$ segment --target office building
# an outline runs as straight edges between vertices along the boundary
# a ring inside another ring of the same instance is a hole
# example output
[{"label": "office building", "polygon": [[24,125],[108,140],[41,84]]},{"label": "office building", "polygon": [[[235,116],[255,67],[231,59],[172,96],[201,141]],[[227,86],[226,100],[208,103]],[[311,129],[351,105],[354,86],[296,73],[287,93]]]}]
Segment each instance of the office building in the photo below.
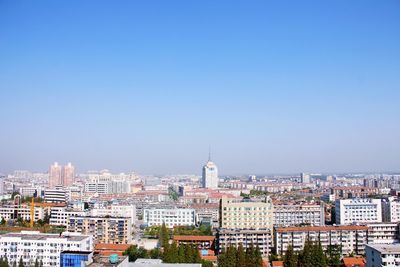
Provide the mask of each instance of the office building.
[{"label": "office building", "polygon": [[319,226],[323,226],[325,223],[325,218],[324,205],[322,204],[319,205],[315,204],[290,204],[286,205],[274,205],[274,210],[273,214],[274,222],[274,226],[297,226],[302,225]]},{"label": "office building", "polygon": [[130,218],[124,217],[104,217],[82,216],[70,216],[69,221],[67,227],[68,232],[76,232],[81,233],[87,235],[92,235],[97,243],[103,243],[122,244],[131,243],[132,239],[132,227],[130,222]]},{"label": "office building", "polygon": [[390,245],[379,245],[375,244],[373,245],[369,244],[365,246],[366,262],[366,267],[383,267],[381,266],[390,267],[396,267],[400,266],[400,244]]},{"label": "office building", "polygon": [[81,267],[86,266],[91,263],[93,262],[93,252],[91,251],[62,251],[60,255],[60,267]]},{"label": "office building", "polygon": [[165,223],[166,227],[171,228],[178,226],[191,226],[197,224],[197,217],[196,213],[194,209],[174,208],[169,209],[167,208],[148,208],[143,210],[143,220],[144,224],[150,227],[153,226],[159,226]]},{"label": "office building", "polygon": [[202,187],[205,188],[209,188],[214,189],[218,188],[218,184],[219,180],[218,175],[218,169],[215,163],[213,162],[209,159],[202,169]]},{"label": "office building", "polygon": [[66,203],[69,199],[69,192],[64,189],[60,187],[56,187],[55,189],[46,189],[44,192],[44,201],[50,203]]},{"label": "office building", "polygon": [[221,219],[220,227],[230,229],[272,229],[273,225],[273,212],[274,210],[272,202],[270,198],[266,197],[264,201],[248,199],[244,199],[240,200],[230,199],[224,197],[221,199],[220,210],[220,221]]},{"label": "office building", "polygon": [[311,182],[311,178],[310,174],[303,173],[302,172],[300,176],[301,178],[301,183],[309,183]]},{"label": "office building", "polygon": [[93,250],[93,241],[91,236],[70,233],[56,234],[45,234],[38,231],[23,231],[19,233],[8,233],[0,236],[0,257],[4,257],[7,256],[9,266],[12,266],[15,262],[17,265],[21,257],[25,266],[33,266],[36,260],[43,262],[43,266],[60,266],[60,255],[62,251],[88,252]]},{"label": "office building", "polygon": [[88,216],[88,212],[86,211],[64,207],[51,207],[50,212],[50,216],[49,223],[50,225],[63,226],[67,227],[69,222],[70,217]]},{"label": "office building", "polygon": [[371,224],[367,224],[368,230],[368,244],[388,244],[399,243],[399,227],[398,223],[375,223]]},{"label": "office building", "polygon": [[381,199],[372,199],[366,198],[364,199],[348,199],[336,200],[335,209],[336,207],[336,224],[345,225],[357,223],[371,223],[382,222],[382,208]]}]

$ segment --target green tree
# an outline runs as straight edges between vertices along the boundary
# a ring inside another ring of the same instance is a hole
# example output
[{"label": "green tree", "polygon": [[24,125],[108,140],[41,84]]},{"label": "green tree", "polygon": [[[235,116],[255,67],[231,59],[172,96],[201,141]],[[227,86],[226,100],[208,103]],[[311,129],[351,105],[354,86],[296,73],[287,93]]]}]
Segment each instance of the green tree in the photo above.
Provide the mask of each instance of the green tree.
[{"label": "green tree", "polygon": [[24,265],[22,257],[20,257],[18,267],[24,267]]},{"label": "green tree", "polygon": [[341,259],[341,246],[339,245],[329,245],[327,249],[327,251],[328,265],[332,267],[338,267],[342,266]]},{"label": "green tree", "polygon": [[185,247],[184,246],[185,250],[185,256],[187,263],[193,263],[193,259],[194,255],[193,256],[193,251],[190,245],[186,244],[184,245]]},{"label": "green tree", "polygon": [[150,249],[149,256],[150,258],[155,259],[160,259],[162,258],[162,254],[160,249],[159,248],[155,248],[151,250]]},{"label": "green tree", "polygon": [[39,267],[39,263],[37,257],[34,264],[34,267]]},{"label": "green tree", "polygon": [[225,248],[223,248],[220,254],[219,254],[217,258],[218,266],[219,267],[226,267],[228,262],[227,261],[226,252]]},{"label": "green tree", "polygon": [[201,261],[202,267],[213,267],[213,263],[210,261],[203,260]]},{"label": "green tree", "polygon": [[129,261],[136,261],[136,259],[141,258],[148,258],[149,256],[147,250],[141,247],[139,247],[136,245],[132,245],[125,251],[124,251],[123,255],[128,255],[129,259]]},{"label": "green tree", "polygon": [[312,247],[311,260],[312,266],[319,267],[326,267],[327,265],[326,257],[324,253],[323,249],[320,242],[315,242],[313,246]]},{"label": "green tree", "polygon": [[197,247],[193,245],[189,246],[191,247],[193,257],[192,260],[193,263],[201,263],[201,258],[200,253]]},{"label": "green tree", "polygon": [[255,254],[255,249],[253,243],[251,243],[249,247],[246,250],[246,262],[248,267],[255,267],[256,265],[256,259],[254,258]]},{"label": "green tree", "polygon": [[262,267],[263,265],[262,255],[259,247],[257,243],[254,253],[255,266],[256,265],[258,267]]},{"label": "green tree", "polygon": [[283,260],[283,266],[286,267],[297,267],[297,258],[293,250],[293,247],[290,245],[289,245],[285,253]]},{"label": "green tree", "polygon": [[300,267],[313,267],[311,257],[312,259],[312,251],[313,245],[311,241],[306,239],[303,250],[298,254],[298,259],[297,266]]},{"label": "green tree", "polygon": [[239,267],[245,267],[246,265],[246,257],[244,249],[242,243],[240,243],[237,249],[236,266]]},{"label": "green tree", "polygon": [[169,240],[170,236],[169,235],[169,231],[166,226],[164,221],[159,231],[159,243],[161,247],[165,247],[169,244]]},{"label": "green tree", "polygon": [[185,250],[185,249],[184,245],[179,245],[178,252],[178,263],[184,263],[186,259]]}]

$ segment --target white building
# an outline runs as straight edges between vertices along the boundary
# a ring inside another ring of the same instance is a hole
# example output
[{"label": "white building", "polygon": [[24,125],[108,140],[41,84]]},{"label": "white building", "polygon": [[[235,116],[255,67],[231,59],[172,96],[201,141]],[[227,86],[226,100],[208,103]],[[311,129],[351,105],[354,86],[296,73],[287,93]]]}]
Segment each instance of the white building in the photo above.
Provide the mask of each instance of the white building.
[{"label": "white building", "polygon": [[189,226],[197,224],[197,217],[196,213],[194,209],[181,209],[177,208],[171,209],[163,209],[152,208],[148,209],[144,209],[143,216],[143,223],[150,227],[164,224],[169,228],[173,228],[175,226]]},{"label": "white building", "polygon": [[17,265],[21,256],[25,266],[33,266],[36,259],[43,262],[43,266],[60,266],[60,253],[63,251],[93,251],[93,242],[92,237],[79,234],[67,233],[61,234],[44,234],[37,231],[23,231],[19,233],[8,233],[0,236],[0,257],[7,257],[10,267],[15,261]]},{"label": "white building", "polygon": [[273,214],[274,222],[274,226],[292,226],[301,225],[322,226],[325,224],[324,207],[323,205],[307,204],[301,205],[275,205]]},{"label": "white building", "polygon": [[382,222],[382,206],[381,199],[358,198],[356,199],[347,199],[337,200],[335,205],[336,211],[336,223],[341,225],[345,225],[357,223],[367,223]]},{"label": "white building", "polygon": [[366,267],[379,267],[383,266],[388,267],[400,267],[400,244],[392,245],[372,245],[368,244],[365,248],[366,260]]},{"label": "white building", "polygon": [[109,186],[109,182],[99,182],[95,181],[97,182],[89,182],[85,183],[85,192],[92,193],[104,194],[108,194],[110,193]]},{"label": "white building", "polygon": [[399,243],[399,225],[396,223],[372,223],[374,224],[369,224],[367,225],[368,229],[368,244],[388,244]]},{"label": "white building", "polygon": [[44,200],[45,202],[58,203],[65,203],[69,201],[69,192],[61,188],[57,188],[55,189],[46,189],[44,192]]},{"label": "white building", "polygon": [[50,225],[65,226],[67,226],[69,221],[70,217],[77,216],[87,216],[88,212],[82,210],[72,209],[65,207],[51,207],[50,214],[50,219],[49,221]]},{"label": "white building", "polygon": [[98,217],[104,216],[119,217],[127,217],[130,219],[131,225],[134,225],[136,221],[136,209],[135,205],[111,205],[111,206],[104,208],[96,208],[91,210],[91,216]]},{"label": "white building", "polygon": [[218,169],[216,165],[216,164],[209,160],[203,167],[202,170],[202,187],[205,188],[211,188],[213,189],[218,188]]},{"label": "white building", "polygon": [[391,197],[388,200],[387,207],[388,205],[388,220],[391,222],[400,222],[400,200],[399,202],[397,198]]},{"label": "white building", "polygon": [[[4,219],[6,221],[20,217],[24,220],[30,220],[31,218],[31,210],[30,206],[25,205],[17,206],[10,205],[8,206],[1,206],[0,209],[0,220]],[[43,208],[41,207],[34,207],[34,221],[43,220],[44,218],[45,212]]]}]

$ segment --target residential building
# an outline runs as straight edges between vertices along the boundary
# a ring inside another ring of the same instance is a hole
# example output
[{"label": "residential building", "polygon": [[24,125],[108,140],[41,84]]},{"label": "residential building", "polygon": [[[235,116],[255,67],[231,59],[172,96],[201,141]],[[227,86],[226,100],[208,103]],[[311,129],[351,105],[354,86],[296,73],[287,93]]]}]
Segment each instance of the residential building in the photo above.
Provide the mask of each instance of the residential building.
[{"label": "residential building", "polygon": [[273,225],[273,205],[271,199],[267,196],[262,202],[261,200],[243,199],[242,200],[230,199],[223,197],[220,203],[220,227],[230,229],[272,229]]},{"label": "residential building", "polygon": [[[4,219],[6,221],[13,219],[17,219],[20,218],[27,221],[31,219],[31,210],[30,206],[26,205],[8,205],[6,206],[0,206],[0,220]],[[43,220],[45,215],[45,210],[41,207],[34,207],[34,221]]]},{"label": "residential building", "polygon": [[66,186],[70,186],[74,183],[75,173],[75,167],[70,163],[68,163],[68,164],[62,167],[62,185]]},{"label": "residential building", "polygon": [[390,245],[377,245],[379,244],[370,245],[370,244],[365,246],[366,262],[366,267],[379,267],[383,266],[388,267],[396,267],[400,266],[400,244]]},{"label": "residential building", "polygon": [[81,216],[87,216],[88,212],[86,211],[64,207],[51,207],[50,211],[50,215],[49,224],[51,225],[64,226],[68,226],[69,221],[70,217]]},{"label": "residential building", "polygon": [[82,216],[70,216],[67,228],[68,232],[76,232],[88,235],[93,235],[95,241],[99,243],[125,244],[132,242],[132,227],[130,222],[130,218],[124,217],[104,217]]},{"label": "residential building", "polygon": [[272,247],[272,233],[271,229],[263,228],[265,229],[225,229],[221,228],[217,230],[217,250],[220,254],[224,248],[225,249],[231,245],[237,248],[241,243],[245,249],[249,247],[252,243],[255,246],[259,246],[261,252],[264,257],[268,257]]},{"label": "residential building", "polygon": [[320,242],[325,251],[329,245],[342,244],[342,254],[347,255],[351,253],[362,255],[364,252],[364,247],[368,240],[368,226],[355,226],[325,226],[303,227],[279,227],[274,229],[274,244],[277,254],[283,255],[290,244],[292,246],[294,251],[299,251],[303,249],[305,241],[307,240]]},{"label": "residential building", "polygon": [[0,236],[0,258],[7,256],[8,262],[10,266],[14,263],[18,264],[21,257],[25,266],[32,266],[36,259],[43,262],[43,267],[52,266],[60,266],[60,255],[62,251],[89,252],[93,251],[93,241],[91,236],[71,233],[55,234],[45,234],[38,231],[23,231],[19,233],[8,233]]},{"label": "residential building", "polygon": [[62,173],[61,171],[62,167],[56,161],[54,164],[49,167],[49,187],[52,188],[58,185],[62,185]]},{"label": "residential building", "polygon": [[336,200],[335,209],[336,207],[336,224],[345,225],[357,223],[369,223],[382,222],[382,206],[381,199],[375,199],[365,198],[361,199],[357,198],[358,199],[344,199]]},{"label": "residential building", "polygon": [[150,227],[164,224],[169,228],[172,228],[176,226],[187,226],[196,225],[198,220],[196,213],[194,209],[174,208],[146,208],[143,212],[143,223]]},{"label": "residential building", "polygon": [[369,224],[367,225],[368,229],[368,244],[388,244],[399,243],[399,227],[398,223],[375,223],[373,224]]},{"label": "residential building", "polygon": [[131,225],[135,224],[136,220],[136,209],[135,205],[121,205],[113,204],[109,206],[104,208],[97,208],[90,210],[90,212],[91,216],[98,217],[110,216],[111,217],[128,217],[130,220]]},{"label": "residential building", "polygon": [[274,205],[273,218],[274,226],[295,226],[304,225],[317,226],[321,226],[325,224],[325,213],[323,204],[318,205],[316,204],[289,204],[287,205]]},{"label": "residential building", "polygon": [[89,182],[85,183],[84,190],[85,192],[89,193],[108,194],[112,191],[109,188],[109,182],[100,182],[96,181],[94,182]]},{"label": "residential building", "polygon": [[301,183],[310,183],[311,181],[311,176],[310,174],[302,173],[301,174]]}]

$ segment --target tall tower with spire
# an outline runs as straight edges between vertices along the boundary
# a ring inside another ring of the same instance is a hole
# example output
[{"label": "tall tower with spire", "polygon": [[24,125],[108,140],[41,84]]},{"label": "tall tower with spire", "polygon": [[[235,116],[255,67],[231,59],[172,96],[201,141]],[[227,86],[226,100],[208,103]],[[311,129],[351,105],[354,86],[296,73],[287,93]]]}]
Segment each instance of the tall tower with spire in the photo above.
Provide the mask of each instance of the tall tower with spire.
[{"label": "tall tower with spire", "polygon": [[207,163],[203,166],[202,171],[202,187],[205,188],[209,188],[214,189],[218,188],[218,169],[215,163],[211,161],[211,151],[209,148],[209,157]]}]

